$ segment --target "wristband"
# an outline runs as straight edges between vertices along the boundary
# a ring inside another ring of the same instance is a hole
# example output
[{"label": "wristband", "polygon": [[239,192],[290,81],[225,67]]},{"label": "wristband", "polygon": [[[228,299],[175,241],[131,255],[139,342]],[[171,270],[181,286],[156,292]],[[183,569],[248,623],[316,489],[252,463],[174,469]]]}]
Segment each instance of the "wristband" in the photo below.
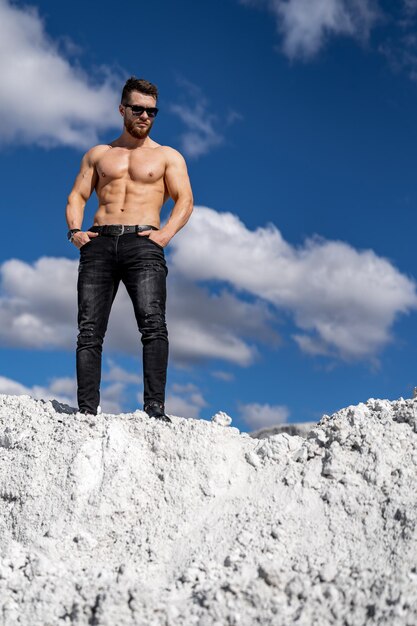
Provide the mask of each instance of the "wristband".
[{"label": "wristband", "polygon": [[70,242],[72,242],[73,235],[77,232],[81,232],[81,229],[75,228],[77,229],[70,229],[67,234],[67,237]]}]

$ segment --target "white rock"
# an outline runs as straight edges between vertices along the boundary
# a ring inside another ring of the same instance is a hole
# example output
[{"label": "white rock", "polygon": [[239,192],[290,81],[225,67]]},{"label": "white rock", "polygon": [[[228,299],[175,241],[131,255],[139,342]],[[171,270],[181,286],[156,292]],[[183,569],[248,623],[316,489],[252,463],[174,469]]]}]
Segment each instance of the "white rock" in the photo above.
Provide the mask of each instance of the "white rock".
[{"label": "white rock", "polygon": [[230,425],[230,417],[220,412],[212,423],[178,417],[168,428],[153,422],[138,411],[133,414],[84,416],[59,403],[35,401],[28,396],[4,396],[0,396],[0,620],[4,626],[67,623],[107,626],[250,626],[254,624],[335,626],[342,623],[359,626],[369,622],[389,626],[417,623],[415,475],[417,471],[416,400],[374,400],[325,416],[306,439],[282,433],[260,441],[221,425]]},{"label": "white rock", "polygon": [[216,424],[224,427],[229,426],[232,422],[232,418],[224,412],[220,411],[221,412],[217,412],[213,417],[212,415],[211,421]]}]

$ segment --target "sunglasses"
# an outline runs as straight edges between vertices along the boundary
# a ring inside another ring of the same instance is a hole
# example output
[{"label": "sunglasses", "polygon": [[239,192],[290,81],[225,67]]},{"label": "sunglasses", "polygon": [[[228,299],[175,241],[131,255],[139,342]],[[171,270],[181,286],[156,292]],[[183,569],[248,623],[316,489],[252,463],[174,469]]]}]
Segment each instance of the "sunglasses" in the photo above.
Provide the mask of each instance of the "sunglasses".
[{"label": "sunglasses", "polygon": [[145,107],[137,105],[133,105],[126,104],[122,105],[126,108],[131,108],[132,112],[133,115],[138,116],[142,115],[145,110],[148,116],[148,117],[152,118],[156,117],[157,114],[159,109],[156,107]]}]

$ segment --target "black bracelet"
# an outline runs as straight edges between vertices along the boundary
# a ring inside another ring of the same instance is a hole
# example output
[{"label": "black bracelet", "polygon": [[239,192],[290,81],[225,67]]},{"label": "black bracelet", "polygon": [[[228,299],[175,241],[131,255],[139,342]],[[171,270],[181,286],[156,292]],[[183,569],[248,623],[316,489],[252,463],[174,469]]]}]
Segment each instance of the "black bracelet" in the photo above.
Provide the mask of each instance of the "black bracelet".
[{"label": "black bracelet", "polygon": [[70,242],[72,242],[73,235],[77,232],[81,232],[81,229],[75,228],[77,229],[70,229],[67,234],[67,237]]}]

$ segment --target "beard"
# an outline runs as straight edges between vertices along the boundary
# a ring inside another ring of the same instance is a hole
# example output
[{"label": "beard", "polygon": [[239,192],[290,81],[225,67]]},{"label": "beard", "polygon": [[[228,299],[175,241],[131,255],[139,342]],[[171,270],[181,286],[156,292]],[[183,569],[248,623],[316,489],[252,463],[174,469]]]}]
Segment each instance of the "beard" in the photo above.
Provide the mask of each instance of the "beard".
[{"label": "beard", "polygon": [[139,126],[140,121],[133,119],[125,119],[125,126],[126,130],[131,136],[135,138],[140,139],[146,138],[149,134],[152,127],[153,122],[148,122],[148,126]]}]

